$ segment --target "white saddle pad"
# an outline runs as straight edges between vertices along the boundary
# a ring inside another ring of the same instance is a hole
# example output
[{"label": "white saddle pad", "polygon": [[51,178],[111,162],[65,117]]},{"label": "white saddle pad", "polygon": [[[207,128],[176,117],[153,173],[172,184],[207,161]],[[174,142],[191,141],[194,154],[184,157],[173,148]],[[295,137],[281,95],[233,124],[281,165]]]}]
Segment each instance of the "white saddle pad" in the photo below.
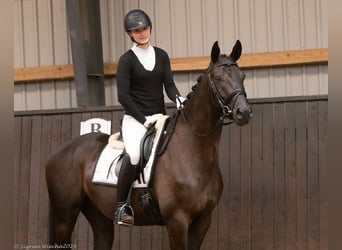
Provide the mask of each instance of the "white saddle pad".
[{"label": "white saddle pad", "polygon": [[[120,156],[123,151],[123,147],[118,143],[110,137],[109,141],[112,143],[107,144],[101,153],[99,158],[96,164],[93,176],[92,182],[96,184],[101,184],[105,185],[116,186],[118,178],[119,171],[116,170],[116,166],[118,162]],[[150,157],[143,171],[144,175],[145,183],[139,183],[137,179],[133,184],[133,187],[138,188],[143,188],[148,186],[150,179],[152,170],[156,156],[156,149],[161,136],[164,129],[165,122],[170,116],[164,115],[157,121],[155,126],[157,131],[153,143],[153,145]],[[113,136],[118,137],[118,132]]]}]

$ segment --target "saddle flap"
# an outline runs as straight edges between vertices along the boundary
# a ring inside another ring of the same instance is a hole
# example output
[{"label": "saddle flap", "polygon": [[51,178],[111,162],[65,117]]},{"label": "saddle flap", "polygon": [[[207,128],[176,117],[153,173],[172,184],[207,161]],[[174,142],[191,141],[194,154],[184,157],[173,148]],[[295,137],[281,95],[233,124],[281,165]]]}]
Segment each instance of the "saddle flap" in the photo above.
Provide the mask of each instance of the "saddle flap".
[{"label": "saddle flap", "polygon": [[156,134],[156,130],[155,126],[153,126],[149,128],[145,134],[141,142],[140,153],[141,151],[140,158],[140,166],[142,167],[145,165],[149,158],[150,157],[154,141],[155,136]]}]

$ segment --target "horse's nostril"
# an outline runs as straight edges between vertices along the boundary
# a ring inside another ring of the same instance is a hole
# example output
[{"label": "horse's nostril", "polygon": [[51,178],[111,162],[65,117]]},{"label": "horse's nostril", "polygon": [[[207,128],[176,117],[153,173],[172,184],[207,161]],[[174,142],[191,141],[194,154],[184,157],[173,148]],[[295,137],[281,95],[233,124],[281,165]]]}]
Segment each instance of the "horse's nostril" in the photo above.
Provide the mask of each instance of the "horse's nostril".
[{"label": "horse's nostril", "polygon": [[252,115],[252,114],[249,109],[239,108],[238,107],[234,113],[235,119],[241,122],[247,121],[246,122],[250,119],[251,119]]},{"label": "horse's nostril", "polygon": [[244,113],[239,109],[237,109],[236,113],[236,117],[239,119],[243,119]]}]

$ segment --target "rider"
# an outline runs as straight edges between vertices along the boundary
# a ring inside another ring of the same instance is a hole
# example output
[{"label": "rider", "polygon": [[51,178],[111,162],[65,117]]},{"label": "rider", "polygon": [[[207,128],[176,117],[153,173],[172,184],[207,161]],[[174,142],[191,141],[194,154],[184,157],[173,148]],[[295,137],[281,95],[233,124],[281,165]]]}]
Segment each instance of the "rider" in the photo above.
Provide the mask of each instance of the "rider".
[{"label": "rider", "polygon": [[146,131],[161,115],[166,113],[163,90],[165,88],[166,94],[172,101],[177,103],[178,108],[184,104],[185,98],[181,97],[173,79],[168,54],[163,50],[150,44],[152,24],[148,15],[143,11],[139,9],[135,9],[128,12],[124,20],[124,27],[133,43],[132,48],[124,53],[119,59],[116,76],[117,84],[118,99],[125,111],[122,122],[122,135],[126,151],[119,174],[117,186],[117,208],[115,214],[114,222],[119,224],[128,225],[132,225],[134,219],[131,211],[126,205],[127,197],[133,181],[137,178],[136,165],[138,164],[140,156],[140,142]]}]

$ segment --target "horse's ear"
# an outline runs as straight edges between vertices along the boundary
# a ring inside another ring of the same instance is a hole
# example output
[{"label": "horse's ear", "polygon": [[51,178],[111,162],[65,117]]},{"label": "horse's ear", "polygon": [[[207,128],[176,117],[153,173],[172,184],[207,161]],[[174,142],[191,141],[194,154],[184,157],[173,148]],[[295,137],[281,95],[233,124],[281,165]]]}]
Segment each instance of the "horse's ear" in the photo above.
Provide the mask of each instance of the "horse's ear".
[{"label": "horse's ear", "polygon": [[241,44],[239,40],[237,40],[235,44],[229,57],[234,61],[236,61],[240,58],[242,50],[242,48]]},{"label": "horse's ear", "polygon": [[214,64],[215,63],[218,61],[220,54],[220,47],[219,49],[218,41],[217,41],[213,44],[211,52],[211,60]]}]

